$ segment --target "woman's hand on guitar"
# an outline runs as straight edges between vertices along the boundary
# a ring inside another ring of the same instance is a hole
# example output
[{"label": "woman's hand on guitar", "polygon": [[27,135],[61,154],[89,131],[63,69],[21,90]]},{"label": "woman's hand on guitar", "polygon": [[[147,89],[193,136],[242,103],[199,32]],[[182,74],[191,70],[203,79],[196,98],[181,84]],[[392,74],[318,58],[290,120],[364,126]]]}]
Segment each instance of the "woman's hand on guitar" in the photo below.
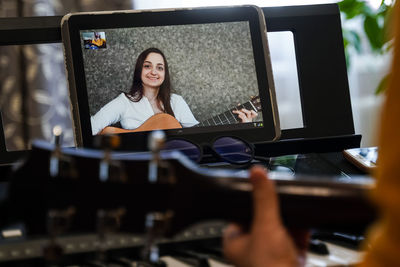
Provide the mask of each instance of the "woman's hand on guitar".
[{"label": "woman's hand on guitar", "polygon": [[[267,174],[262,167],[253,167],[250,172],[250,179],[253,186],[253,221],[249,232],[244,232],[239,225],[233,224],[229,225],[224,232],[223,239],[223,243],[224,253],[227,259],[236,266],[243,267],[274,266],[296,266],[303,265],[306,248],[299,247],[299,242],[294,243],[281,221],[278,205],[278,201],[273,182],[267,178]],[[307,237],[303,235],[305,241]]]},{"label": "woman's hand on guitar", "polygon": [[248,110],[243,108],[239,110],[237,110],[231,111],[235,114],[237,114],[242,123],[248,122],[252,122],[255,117],[257,117],[258,113],[253,110]]}]

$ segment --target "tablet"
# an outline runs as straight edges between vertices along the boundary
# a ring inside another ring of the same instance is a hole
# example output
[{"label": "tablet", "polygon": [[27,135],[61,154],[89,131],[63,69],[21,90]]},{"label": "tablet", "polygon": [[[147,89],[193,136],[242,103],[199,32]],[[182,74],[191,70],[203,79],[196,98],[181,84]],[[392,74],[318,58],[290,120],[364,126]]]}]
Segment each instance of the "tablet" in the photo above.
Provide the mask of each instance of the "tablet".
[{"label": "tablet", "polygon": [[107,133],[117,133],[129,139],[134,139],[147,134],[150,130],[165,129],[168,137],[180,137],[199,142],[208,142],[217,137],[227,135],[240,137],[254,143],[277,140],[281,136],[264,17],[261,9],[254,6],[227,7],[168,10],[152,10],[81,13],[68,14],[62,20],[62,36],[65,54],[76,141],[77,146],[91,146],[95,135]]}]

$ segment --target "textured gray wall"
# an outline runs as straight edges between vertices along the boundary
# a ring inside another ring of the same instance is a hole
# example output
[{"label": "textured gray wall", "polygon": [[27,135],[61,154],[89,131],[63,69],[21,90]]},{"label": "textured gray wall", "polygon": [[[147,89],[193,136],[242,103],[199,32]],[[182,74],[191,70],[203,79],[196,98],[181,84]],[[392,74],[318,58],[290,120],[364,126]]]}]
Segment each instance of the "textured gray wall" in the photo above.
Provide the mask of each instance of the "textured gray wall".
[{"label": "textured gray wall", "polygon": [[196,25],[187,25],[156,27],[145,27],[125,29],[97,30],[106,32],[107,48],[96,50],[84,50],[85,71],[87,76],[87,82],[90,110],[91,115],[95,114],[100,108],[123,91],[128,92],[131,85],[136,58],[142,51],[150,47],[156,47],[163,51],[168,61],[174,92],[182,96],[188,104],[197,120],[201,121],[226,111],[230,106],[248,101],[252,95],[258,95],[258,89],[248,22],[233,22],[231,23],[219,23]]}]

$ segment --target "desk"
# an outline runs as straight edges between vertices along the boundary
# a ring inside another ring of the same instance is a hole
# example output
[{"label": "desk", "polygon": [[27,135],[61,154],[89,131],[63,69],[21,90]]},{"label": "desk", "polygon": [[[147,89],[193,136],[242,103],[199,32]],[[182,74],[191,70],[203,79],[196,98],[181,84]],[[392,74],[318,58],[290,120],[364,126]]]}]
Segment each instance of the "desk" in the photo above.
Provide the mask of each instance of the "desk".
[{"label": "desk", "polygon": [[[296,159],[293,166],[292,165],[293,169],[296,174],[325,175],[347,176],[348,177],[361,175],[365,175],[366,173],[360,170],[349,162],[344,158],[342,152],[330,152],[328,153],[317,153],[301,154],[295,155]],[[282,156],[280,157],[273,158],[273,162],[278,162],[282,159],[288,158],[291,156]]]}]

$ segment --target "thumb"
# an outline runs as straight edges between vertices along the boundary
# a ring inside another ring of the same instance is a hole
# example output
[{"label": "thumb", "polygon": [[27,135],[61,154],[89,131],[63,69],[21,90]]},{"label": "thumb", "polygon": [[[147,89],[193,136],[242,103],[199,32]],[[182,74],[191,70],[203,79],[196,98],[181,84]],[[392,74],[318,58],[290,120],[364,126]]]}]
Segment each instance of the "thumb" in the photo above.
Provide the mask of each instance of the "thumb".
[{"label": "thumb", "polygon": [[278,201],[273,181],[269,180],[266,172],[263,168],[259,166],[254,166],[250,171],[250,180],[253,186],[253,220],[252,227],[251,231],[256,231],[265,230],[267,226],[270,229],[275,229],[275,226],[281,224],[280,214],[279,212]]},{"label": "thumb", "polygon": [[232,262],[239,262],[242,260],[244,260],[240,258],[243,257],[243,253],[245,253],[248,239],[248,234],[244,233],[239,225],[234,224],[230,224],[227,228],[224,229],[223,236],[223,251],[225,258]]}]

